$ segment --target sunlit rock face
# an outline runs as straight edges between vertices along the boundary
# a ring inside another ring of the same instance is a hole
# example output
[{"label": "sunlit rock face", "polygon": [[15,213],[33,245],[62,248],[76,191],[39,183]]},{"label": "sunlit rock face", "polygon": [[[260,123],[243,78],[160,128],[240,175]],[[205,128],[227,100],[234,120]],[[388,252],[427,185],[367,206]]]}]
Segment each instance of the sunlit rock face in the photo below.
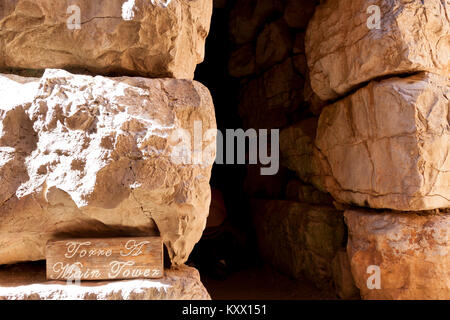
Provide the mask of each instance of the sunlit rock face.
[{"label": "sunlit rock face", "polygon": [[404,213],[358,209],[353,209],[345,211],[345,219],[349,229],[349,239],[347,249],[354,279],[361,292],[361,296],[366,299],[404,299],[408,300],[435,299],[450,299],[450,280],[449,276],[450,264],[450,249],[449,245],[450,237],[450,214],[444,211],[439,214],[431,214],[422,212]]},{"label": "sunlit rock face", "polygon": [[323,177],[322,186],[339,202],[375,208],[386,208],[405,211],[424,210],[450,207],[450,158],[448,154],[450,146],[450,100],[450,82],[447,77],[426,73],[403,78],[395,77],[381,81],[374,81],[349,96],[325,108],[320,116],[315,143],[320,156],[314,158],[321,164],[318,176]]},{"label": "sunlit rock face", "polygon": [[41,79],[4,75],[0,76],[0,150],[0,170],[2,187],[0,191],[0,264],[43,259],[46,240],[61,236],[134,235],[160,233],[174,265],[183,263],[203,232],[210,204],[209,178],[215,154],[215,135],[202,135],[204,150],[201,161],[182,162],[176,151],[180,144],[179,128],[188,137],[193,137],[194,121],[201,123],[204,131],[216,128],[213,104],[209,91],[202,85],[192,80],[94,77],[71,74],[65,71],[48,69]]},{"label": "sunlit rock face", "polygon": [[0,6],[0,68],[22,68],[31,69],[62,68],[68,70],[87,71],[96,74],[138,75],[149,77],[167,77],[192,79],[197,64],[203,61],[204,55],[205,40],[209,32],[212,9],[212,0],[179,0],[175,1],[125,0],[82,0],[78,1],[60,0],[3,0]]},{"label": "sunlit rock face", "polygon": [[[331,194],[335,205],[345,209],[345,221],[349,231],[347,251],[353,277],[363,299],[448,299],[450,291],[449,278],[449,255],[450,159],[449,155],[450,129],[450,84],[449,80],[450,62],[450,7],[448,1],[392,0],[321,1],[308,25],[305,38],[305,51],[311,87],[305,87],[305,94],[314,109],[320,112],[313,144],[298,125],[284,132],[291,141],[286,149],[287,162],[303,180],[306,172],[316,187]],[[334,278],[340,296],[353,297],[353,288],[347,285],[348,274],[340,271],[340,276]],[[342,269],[348,262],[342,255],[333,261],[334,270]],[[295,166],[297,158],[308,164]]]},{"label": "sunlit rock face", "polygon": [[309,24],[305,43],[312,88],[322,100],[335,99],[348,93],[362,84],[376,78],[423,71],[447,74],[450,70],[450,5],[448,1],[434,0],[425,1],[419,0],[373,0],[336,0],[334,1],[325,1],[317,7],[314,15]]}]

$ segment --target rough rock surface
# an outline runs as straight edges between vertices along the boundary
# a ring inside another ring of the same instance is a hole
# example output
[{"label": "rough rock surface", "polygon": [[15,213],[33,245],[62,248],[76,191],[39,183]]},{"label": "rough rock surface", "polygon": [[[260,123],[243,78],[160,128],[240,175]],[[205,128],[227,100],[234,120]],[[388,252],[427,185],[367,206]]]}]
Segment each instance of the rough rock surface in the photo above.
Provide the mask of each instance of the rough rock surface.
[{"label": "rough rock surface", "polygon": [[250,81],[241,87],[239,103],[239,114],[243,119],[245,128],[262,128],[269,129],[282,127],[288,123],[289,114],[298,108],[303,100],[303,94],[302,90],[304,83],[303,78],[296,73],[294,67],[292,59],[289,58],[279,64],[277,64],[256,78]]},{"label": "rough rock surface", "polygon": [[[444,74],[450,72],[450,5],[449,1],[433,0],[426,1],[418,0],[335,0],[325,2],[319,6],[309,24],[306,39],[306,50],[312,87],[322,100],[334,99],[345,94],[354,88],[372,79],[389,75],[425,71],[435,72]],[[372,4],[380,7],[380,29],[367,27],[373,25],[375,17],[368,9]]]},{"label": "rough rock surface", "polygon": [[267,24],[263,30],[258,36],[256,44],[256,63],[259,68],[266,69],[269,67],[286,59],[289,53],[292,49],[292,38],[288,27],[282,18],[277,21]]},{"label": "rough rock surface", "polygon": [[280,134],[280,151],[282,164],[291,170],[295,171],[301,180],[307,183],[311,183],[315,182],[316,186],[320,184],[317,180],[323,178],[316,175],[319,171],[314,161],[314,142],[316,134],[318,118],[308,118],[297,123],[282,130]]},{"label": "rough rock surface", "polygon": [[[306,75],[304,90],[304,99],[308,102],[310,111],[316,116],[319,116],[324,107],[328,105],[329,104],[325,101],[321,100],[318,95],[314,92],[311,86],[311,82],[309,76],[309,72],[307,72]],[[300,68],[297,66],[303,66],[299,63],[302,62],[302,56],[301,54],[298,56],[294,57],[294,61],[297,69]]]},{"label": "rough rock surface", "polygon": [[64,236],[133,235],[150,234],[159,231],[174,265],[183,263],[203,232],[210,204],[209,178],[215,154],[215,135],[203,135],[203,162],[182,163],[178,153],[181,146],[191,146],[191,141],[187,135],[181,135],[178,129],[186,129],[184,133],[193,136],[194,120],[202,121],[203,133],[216,127],[212,99],[208,90],[196,81],[171,79],[111,78],[74,75],[65,71],[49,69],[41,79],[26,78],[10,75],[0,75],[0,170],[2,187],[0,191],[0,264],[43,259],[45,244],[48,239]]},{"label": "rough rock surface", "polygon": [[350,96],[325,108],[320,117],[317,132],[316,145],[320,154],[314,158],[320,162],[323,186],[337,201],[375,208],[387,208],[406,211],[423,210],[450,207],[450,82],[448,78],[426,73],[404,78],[393,78],[381,81],[374,81]]},{"label": "rough rock surface", "polygon": [[351,271],[348,255],[346,251],[341,248],[337,253],[332,262],[332,271],[335,288],[337,296],[342,299],[347,300],[352,300],[361,299],[360,295],[359,290],[356,286]]},{"label": "rough rock surface", "polygon": [[228,70],[231,76],[236,77],[243,77],[248,76],[256,72],[256,66],[255,49],[253,44],[249,43],[239,48],[232,52],[230,58],[228,66]]},{"label": "rough rock surface", "polygon": [[194,268],[183,266],[177,269],[166,269],[164,278],[156,280],[141,280],[89,282],[83,282],[79,285],[53,281],[45,281],[45,267],[39,268],[43,271],[36,270],[36,267],[22,266],[8,267],[0,270],[0,300],[210,300],[210,296],[201,282],[198,271]]},{"label": "rough rock surface", "polygon": [[[209,31],[212,8],[212,0],[183,0],[171,1],[167,7],[152,4],[151,0],[81,0],[77,1],[61,0],[2,0],[0,7],[0,68],[10,67],[31,69],[62,68],[69,70],[87,70],[96,74],[140,75],[150,77],[158,77],[193,78],[196,65],[203,61],[205,41]],[[68,7],[75,4],[80,8],[80,29],[68,29],[77,20],[72,18],[77,12]]]},{"label": "rough rock surface", "polygon": [[290,201],[272,200],[252,200],[251,204],[261,256],[267,261],[283,272],[295,278],[308,277],[318,286],[323,287],[329,286],[332,281],[332,261],[344,240],[344,225],[342,213],[330,206],[320,206]]},{"label": "rough rock surface", "polygon": [[[345,219],[349,229],[349,240],[347,249],[355,282],[361,291],[362,299],[450,299],[450,217],[448,213],[435,214],[384,212],[375,212],[359,209],[345,211]],[[380,267],[380,289],[368,289],[367,281],[373,285],[372,279],[368,279],[374,272],[367,273],[367,268],[372,265]]]}]

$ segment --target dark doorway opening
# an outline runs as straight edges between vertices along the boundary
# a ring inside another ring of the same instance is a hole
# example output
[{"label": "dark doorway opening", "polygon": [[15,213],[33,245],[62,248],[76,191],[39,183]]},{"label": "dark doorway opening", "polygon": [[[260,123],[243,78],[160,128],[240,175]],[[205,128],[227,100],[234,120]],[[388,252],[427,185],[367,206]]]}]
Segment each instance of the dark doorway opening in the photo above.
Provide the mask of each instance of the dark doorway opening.
[{"label": "dark doorway opening", "polygon": [[[195,247],[189,259],[188,263],[199,269],[202,280],[213,299],[331,299],[335,297],[331,291],[317,289],[309,279],[293,279],[279,272],[263,261],[259,254],[256,236],[253,225],[250,204],[250,196],[246,194],[244,185],[249,165],[227,164],[229,165],[214,164],[212,172],[211,183],[214,204],[214,189],[222,195],[227,215],[221,235],[210,237],[207,233]],[[234,129],[245,128],[238,109],[240,88],[242,84],[239,79],[232,77],[228,70],[228,62],[233,49],[230,39],[229,29],[230,13],[235,1],[228,1],[224,8],[214,8],[210,32],[206,44],[205,61],[196,68],[195,79],[207,87],[210,91],[214,102],[218,129],[225,134],[225,129]],[[224,158],[227,153],[224,149]]]}]

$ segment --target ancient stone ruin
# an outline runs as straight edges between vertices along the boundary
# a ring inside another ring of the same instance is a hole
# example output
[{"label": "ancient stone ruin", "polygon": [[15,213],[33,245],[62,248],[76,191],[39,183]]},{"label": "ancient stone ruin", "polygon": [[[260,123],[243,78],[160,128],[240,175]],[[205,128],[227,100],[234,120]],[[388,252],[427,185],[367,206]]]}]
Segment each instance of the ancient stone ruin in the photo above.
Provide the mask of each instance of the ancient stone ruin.
[{"label": "ancient stone ruin", "polygon": [[[230,270],[230,283],[242,264],[254,269],[257,261],[302,289],[306,282],[314,286],[313,298],[340,299],[450,299],[450,2],[438,0],[168,0],[3,0],[0,4],[0,280],[0,299],[207,299],[224,296],[208,281],[208,269],[216,259]],[[134,237],[160,236],[165,248],[165,276],[159,281],[112,281],[99,286],[84,286],[75,293],[63,283],[45,281],[46,244],[50,241],[71,238]],[[245,149],[228,149],[230,129],[242,129]],[[207,243],[219,229],[230,235],[209,256]],[[248,299],[259,298],[256,285],[270,284],[270,275],[248,286]],[[270,164],[276,169],[275,174],[264,174],[262,169]],[[266,157],[261,156],[262,145],[267,147]],[[242,297],[237,291],[226,298]],[[231,161],[233,156],[246,161]]]}]

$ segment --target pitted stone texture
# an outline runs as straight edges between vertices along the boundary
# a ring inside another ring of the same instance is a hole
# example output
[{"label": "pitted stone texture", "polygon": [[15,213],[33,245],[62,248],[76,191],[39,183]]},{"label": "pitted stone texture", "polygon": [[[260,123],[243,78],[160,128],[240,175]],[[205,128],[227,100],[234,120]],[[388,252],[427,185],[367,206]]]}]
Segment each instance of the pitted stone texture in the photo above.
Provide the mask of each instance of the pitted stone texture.
[{"label": "pitted stone texture", "polygon": [[[200,238],[206,223],[210,201],[209,177],[215,154],[215,136],[205,134],[203,142],[203,162],[181,162],[178,152],[181,146],[189,146],[194,129],[194,121],[202,121],[203,132],[216,127],[212,99],[207,88],[192,80],[95,77],[76,75],[60,70],[48,69],[40,80],[6,75],[0,75],[0,170],[2,187],[0,191],[0,264],[43,259],[45,255],[44,249],[47,240],[64,236],[133,235],[145,235],[159,232],[174,264],[180,264],[187,260],[189,253]],[[189,140],[181,145],[180,139]]]},{"label": "pitted stone texture", "polygon": [[42,268],[44,272],[39,272],[35,267],[19,266],[6,267],[5,270],[0,269],[0,300],[210,300],[210,296],[200,280],[200,276],[197,270],[193,268],[184,266],[174,269],[165,269],[165,275],[162,279],[154,280],[132,280],[122,281],[82,282],[78,285],[72,283],[68,285],[66,282],[45,281],[45,268]]},{"label": "pitted stone texture", "polygon": [[[334,99],[375,78],[398,74],[427,71],[445,74],[450,72],[450,5],[449,1],[433,0],[426,1],[418,0],[335,0],[325,2],[319,6],[309,24],[306,39],[306,48],[312,88],[322,100]],[[373,5],[380,7],[380,29],[369,27],[376,17],[374,11],[367,11]]]},{"label": "pitted stone texture", "polygon": [[[63,0],[3,0],[0,6],[0,68],[6,67],[31,69],[62,68],[68,70],[86,70],[96,74],[140,75],[150,77],[171,77],[192,79],[197,64],[203,61],[205,41],[209,31],[212,8],[212,0],[181,0],[171,1],[167,7],[152,4],[151,0],[81,0],[77,1]],[[77,8],[71,5],[78,6],[80,14],[80,29],[69,29],[76,21]]]},{"label": "pitted stone texture", "polygon": [[340,202],[375,208],[387,208],[404,211],[425,210],[450,207],[450,79],[432,74],[424,73],[406,78],[394,78],[378,82],[374,81],[350,96],[325,108],[320,117],[317,131],[316,144],[318,151],[315,158],[315,164],[320,163],[318,175],[324,177],[319,185]]},{"label": "pitted stone texture", "polygon": [[[345,219],[349,229],[349,239],[347,249],[354,279],[361,292],[362,299],[405,299],[409,300],[434,299],[450,299],[450,212],[438,214],[386,212],[375,212],[356,209],[345,211]],[[375,275],[374,271],[367,272],[369,266],[378,266],[380,270],[380,289],[369,289],[367,284],[376,285],[375,278],[368,278]]]}]

